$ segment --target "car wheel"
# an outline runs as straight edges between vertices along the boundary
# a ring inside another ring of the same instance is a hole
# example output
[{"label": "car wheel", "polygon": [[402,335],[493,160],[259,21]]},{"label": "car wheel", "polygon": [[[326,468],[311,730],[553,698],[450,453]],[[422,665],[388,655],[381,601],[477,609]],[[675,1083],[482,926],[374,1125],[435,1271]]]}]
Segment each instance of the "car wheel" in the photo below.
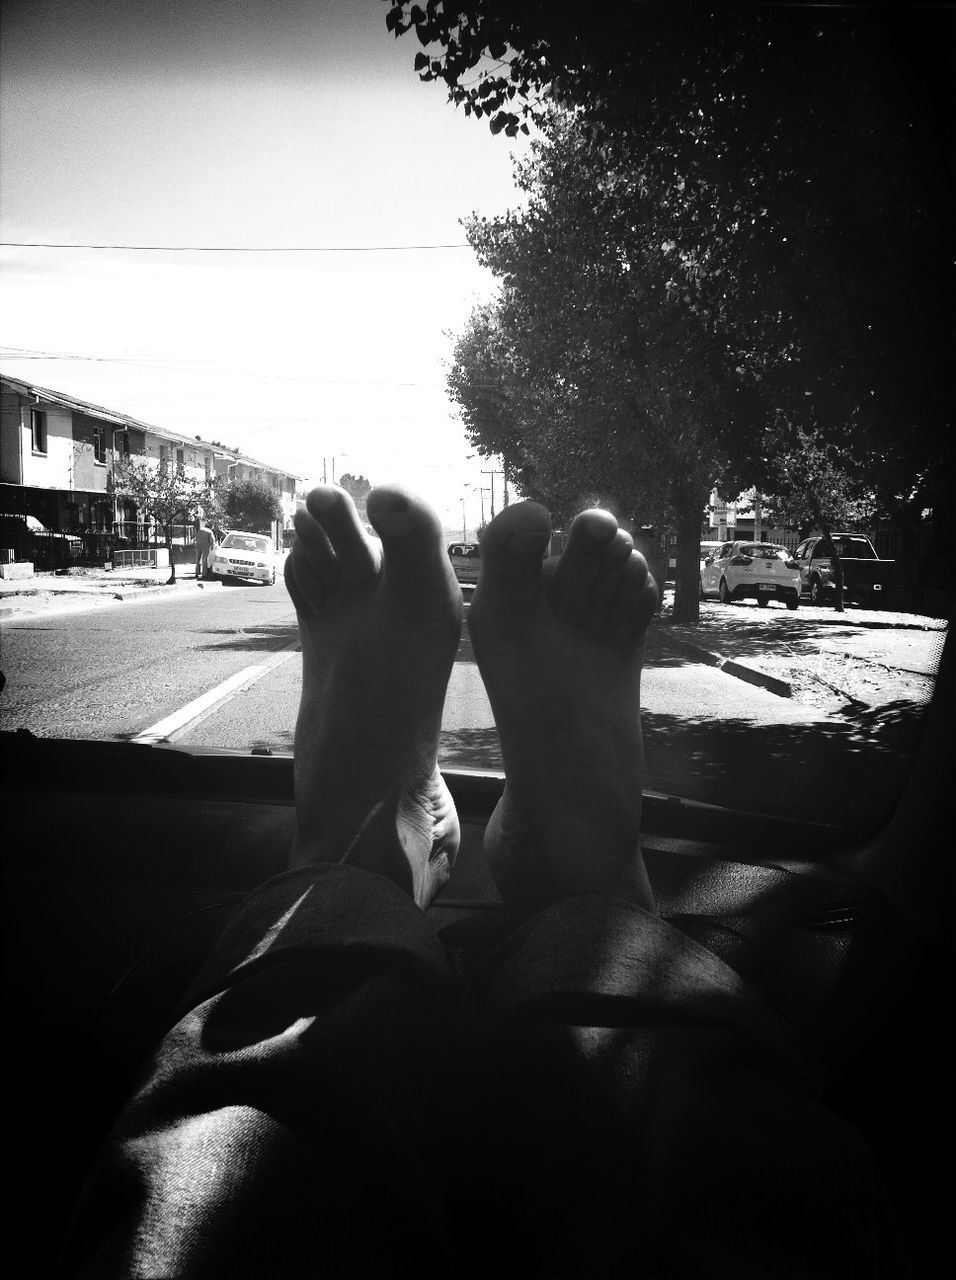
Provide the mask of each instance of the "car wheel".
[{"label": "car wheel", "polygon": [[765,608],[768,602],[768,598],[765,596],[759,596],[757,600],[758,607]]},{"label": "car wheel", "polygon": [[721,579],[718,593],[720,602],[723,604],[728,605],[732,603],[730,593],[725,579]]},{"label": "car wheel", "polygon": [[786,600],[787,609],[791,611],[797,611],[799,604],[799,600],[800,599],[796,598]]}]

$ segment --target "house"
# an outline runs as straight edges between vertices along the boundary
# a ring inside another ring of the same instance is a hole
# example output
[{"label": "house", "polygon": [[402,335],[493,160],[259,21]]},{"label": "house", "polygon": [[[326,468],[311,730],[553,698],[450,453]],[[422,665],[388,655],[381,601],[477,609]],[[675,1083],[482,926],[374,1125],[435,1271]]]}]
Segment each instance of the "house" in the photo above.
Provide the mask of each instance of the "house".
[{"label": "house", "polygon": [[760,497],[751,490],[732,501],[723,501],[717,490],[713,488],[701,530],[702,539],[712,541],[747,540],[776,543],[793,550],[799,541],[799,535],[796,531],[768,524],[761,509]]},{"label": "house", "polygon": [[[33,515],[52,531],[84,534],[86,542],[99,541],[94,558],[102,559],[105,539],[135,540],[136,530],[143,530],[134,504],[114,493],[114,468],[117,461],[129,457],[154,458],[158,467],[173,467],[199,481],[230,475],[264,481],[278,493],[283,512],[275,531],[277,542],[291,525],[301,484],[300,476],[197,437],[191,438],[74,397],[3,375],[0,379],[0,512],[10,515]],[[190,535],[184,528],[180,536],[184,542]]]}]

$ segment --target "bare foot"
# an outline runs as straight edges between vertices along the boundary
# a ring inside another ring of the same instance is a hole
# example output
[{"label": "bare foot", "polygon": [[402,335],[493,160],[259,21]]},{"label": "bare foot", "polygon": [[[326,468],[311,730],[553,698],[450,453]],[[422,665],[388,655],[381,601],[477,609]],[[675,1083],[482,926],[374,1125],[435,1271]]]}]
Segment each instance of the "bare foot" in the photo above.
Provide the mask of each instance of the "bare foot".
[{"label": "bare foot", "polygon": [[382,541],[367,536],[348,493],[333,485],[314,488],[295,518],[297,539],[285,565],[285,580],[297,611],[303,650],[303,688],[295,736],[295,791],[298,835],[292,866],[342,860],[388,875],[412,894],[419,906],[427,906],[447,878],[458,847],[459,827],[454,805],[436,765],[444,696],[460,634],[462,596],[443,546],[439,517],[418,499],[396,487],[375,488],[368,497],[368,518]]},{"label": "bare foot", "polygon": [[640,677],[645,633],[659,596],[645,561],[608,511],[588,510],[574,519],[563,555],[543,561],[552,528],[545,508],[529,502],[507,507],[490,525],[481,542],[481,573],[469,614],[469,630],[499,732],[507,781],[505,791],[485,834],[485,846],[497,885],[508,903],[527,913],[570,895],[599,891],[653,909],[653,899],[640,851],[643,763],[640,717]]}]

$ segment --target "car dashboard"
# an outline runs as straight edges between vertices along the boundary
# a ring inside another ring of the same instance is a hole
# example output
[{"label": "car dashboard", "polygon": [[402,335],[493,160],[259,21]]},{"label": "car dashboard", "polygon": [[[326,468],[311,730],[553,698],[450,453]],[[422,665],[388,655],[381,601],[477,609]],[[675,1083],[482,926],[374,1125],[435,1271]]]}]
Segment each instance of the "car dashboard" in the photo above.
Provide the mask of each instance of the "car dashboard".
[{"label": "car dashboard", "polygon": [[[18,1220],[42,1231],[55,1247],[84,1174],[174,1005],[247,892],[285,868],[294,833],[291,756],[37,738],[20,730],[3,734],[3,795],[9,835],[6,845],[5,932],[17,1075],[13,1091]],[[899,810],[887,828],[863,833],[645,794],[643,849],[659,913],[739,972],[787,1019],[818,1061],[823,1099],[839,1115],[860,1128],[873,1147],[892,1197],[915,1274],[940,1274],[940,1251],[950,1250],[952,1177],[953,1028],[951,734],[952,640],[948,642],[917,762]],[[513,925],[482,855],[482,833],[504,784],[500,774],[450,769],[445,775],[462,819],[462,845],[451,879],[428,912],[464,966],[481,957]],[[927,1163],[926,1143],[944,1134],[939,1167]]]}]

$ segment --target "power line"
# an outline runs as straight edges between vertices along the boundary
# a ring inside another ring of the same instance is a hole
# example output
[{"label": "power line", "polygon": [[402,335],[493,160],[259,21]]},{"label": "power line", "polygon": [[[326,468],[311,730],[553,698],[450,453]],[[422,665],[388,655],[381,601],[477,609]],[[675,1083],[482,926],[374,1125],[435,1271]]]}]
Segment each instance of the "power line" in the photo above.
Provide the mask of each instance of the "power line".
[{"label": "power line", "polygon": [[382,252],[410,252],[466,249],[471,247],[467,242],[448,243],[393,245],[305,246],[216,246],[190,245],[152,245],[32,242],[0,242],[0,247],[14,247],[48,249],[70,249],[191,253],[244,253],[267,254],[290,253],[359,253]]}]

